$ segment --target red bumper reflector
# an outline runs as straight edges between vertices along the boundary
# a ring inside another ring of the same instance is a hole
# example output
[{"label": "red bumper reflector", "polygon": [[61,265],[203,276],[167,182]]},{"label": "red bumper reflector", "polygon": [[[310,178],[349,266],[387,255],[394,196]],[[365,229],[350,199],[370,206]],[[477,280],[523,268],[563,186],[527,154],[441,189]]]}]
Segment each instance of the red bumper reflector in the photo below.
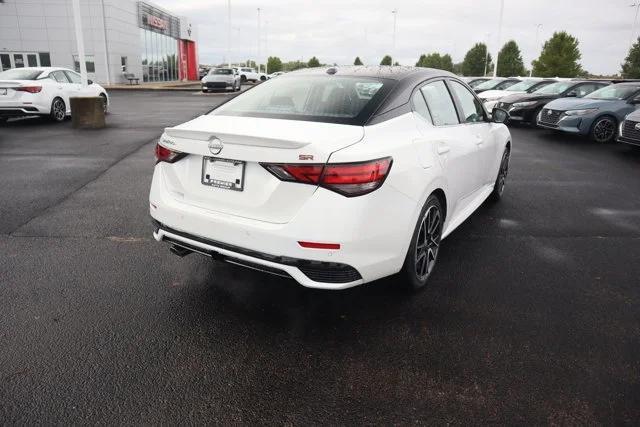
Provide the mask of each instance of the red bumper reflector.
[{"label": "red bumper reflector", "polygon": [[335,250],[339,250],[340,248],[340,244],[334,243],[328,243],[308,242],[300,241],[298,242],[300,246],[305,248],[320,249]]}]

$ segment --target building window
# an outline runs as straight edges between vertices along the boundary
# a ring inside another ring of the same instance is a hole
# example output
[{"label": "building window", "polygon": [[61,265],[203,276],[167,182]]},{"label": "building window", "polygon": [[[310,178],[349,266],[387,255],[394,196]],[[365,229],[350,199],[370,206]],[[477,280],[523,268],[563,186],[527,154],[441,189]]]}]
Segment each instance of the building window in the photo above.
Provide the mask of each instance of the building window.
[{"label": "building window", "polygon": [[143,81],[147,82],[162,81],[172,81],[178,79],[177,72],[177,59],[178,41],[174,38],[148,29],[140,28],[140,38],[142,50],[141,54]]},{"label": "building window", "polygon": [[11,63],[9,54],[0,54],[0,69],[3,70],[7,70],[11,68]]},{"label": "building window", "polygon": [[39,55],[40,62],[40,66],[45,67],[49,67],[51,66],[50,55],[48,52],[40,52]]},{"label": "building window", "polygon": [[13,55],[14,59],[14,64],[16,68],[21,68],[25,66],[24,62],[24,58],[23,54],[15,54]]},{"label": "building window", "polygon": [[123,73],[127,72],[127,57],[122,56],[121,59],[121,68]]},{"label": "building window", "polygon": [[[92,55],[85,55],[85,61],[87,72],[88,73],[95,73],[95,69],[94,56]],[[79,73],[80,71],[80,64],[78,59],[78,55],[74,55],[73,58],[75,71]]]}]

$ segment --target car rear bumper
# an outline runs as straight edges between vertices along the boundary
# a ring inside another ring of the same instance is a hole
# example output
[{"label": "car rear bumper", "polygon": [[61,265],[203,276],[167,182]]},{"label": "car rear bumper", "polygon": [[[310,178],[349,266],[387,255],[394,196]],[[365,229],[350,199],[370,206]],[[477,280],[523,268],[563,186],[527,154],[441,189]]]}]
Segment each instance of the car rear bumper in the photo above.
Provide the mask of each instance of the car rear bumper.
[{"label": "car rear bumper", "polygon": [[45,114],[48,112],[42,111],[36,106],[23,106],[19,107],[5,106],[0,106],[0,117],[6,118],[13,117],[19,117],[33,115],[41,114]]},{"label": "car rear bumper", "polygon": [[[276,223],[227,214],[186,203],[166,188],[159,164],[153,177],[150,195],[150,215],[161,225],[154,236],[159,240],[176,239],[205,250],[267,267],[282,270],[303,286],[325,289],[344,289],[396,273],[401,270],[417,217],[417,203],[387,184],[367,196],[348,198],[319,187],[287,223]],[[313,249],[302,247],[299,241],[341,244],[338,250]],[[309,272],[308,263],[317,263],[320,269],[316,274]],[[361,276],[345,274],[351,268]],[[343,281],[337,282],[335,276],[341,275]],[[298,260],[293,263],[285,260]]]},{"label": "car rear bumper", "polygon": [[156,228],[153,235],[157,241],[164,241],[181,248],[208,256],[214,259],[251,269],[283,277],[292,278],[303,285],[309,287],[327,289],[342,289],[352,287],[363,283],[362,277],[356,269],[346,264],[309,260],[269,254],[219,242],[192,235],[172,229],[154,220]]}]

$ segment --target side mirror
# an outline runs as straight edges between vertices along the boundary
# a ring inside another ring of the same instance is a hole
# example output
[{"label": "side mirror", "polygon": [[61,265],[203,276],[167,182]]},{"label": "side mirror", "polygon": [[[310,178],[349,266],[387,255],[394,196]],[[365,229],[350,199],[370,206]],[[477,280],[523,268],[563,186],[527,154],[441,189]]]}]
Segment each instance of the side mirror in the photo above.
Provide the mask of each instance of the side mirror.
[{"label": "side mirror", "polygon": [[94,82],[92,80],[88,79],[87,81],[88,85],[92,85]]},{"label": "side mirror", "polygon": [[492,111],[492,115],[491,120],[496,123],[502,123],[502,124],[506,123],[509,119],[509,114],[506,110],[499,108],[494,108]]},{"label": "side mirror", "polygon": [[566,97],[578,97],[577,92],[573,91],[572,91],[568,93],[567,92]]}]

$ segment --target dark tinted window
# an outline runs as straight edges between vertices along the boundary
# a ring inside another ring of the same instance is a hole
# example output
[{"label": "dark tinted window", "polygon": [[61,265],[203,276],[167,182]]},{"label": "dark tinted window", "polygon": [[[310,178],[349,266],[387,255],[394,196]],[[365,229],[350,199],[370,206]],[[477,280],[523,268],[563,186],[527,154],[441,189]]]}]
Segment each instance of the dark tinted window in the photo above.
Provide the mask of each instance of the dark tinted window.
[{"label": "dark tinted window", "polygon": [[415,112],[429,122],[432,123],[432,119],[422,93],[419,90],[414,93],[412,100],[413,108]]},{"label": "dark tinted window", "polygon": [[443,125],[450,125],[459,124],[457,113],[453,101],[445,84],[443,81],[435,81],[437,82],[430,83],[422,87],[421,90],[424,95],[432,117],[434,125],[438,126]]},{"label": "dark tinted window", "polygon": [[40,62],[40,66],[46,67],[51,66],[50,55],[48,52],[40,52],[39,55]]},{"label": "dark tinted window", "polygon": [[461,106],[464,118],[466,123],[483,122],[484,120],[484,110],[481,104],[469,90],[461,84],[455,81],[450,81],[451,87]]},{"label": "dark tinted window", "polygon": [[0,80],[36,80],[37,78],[42,72],[41,70],[23,69],[19,69],[15,68],[17,69],[12,69],[0,72]]},{"label": "dark tinted window", "polygon": [[211,114],[222,115],[274,118],[350,124],[364,124],[368,118],[395,83],[391,80],[365,77],[340,77],[339,76],[294,76],[269,80],[257,86],[215,109]]},{"label": "dark tinted window", "polygon": [[0,54],[0,61],[1,67],[3,70],[7,70],[11,68],[11,65],[10,58],[9,54]]}]

